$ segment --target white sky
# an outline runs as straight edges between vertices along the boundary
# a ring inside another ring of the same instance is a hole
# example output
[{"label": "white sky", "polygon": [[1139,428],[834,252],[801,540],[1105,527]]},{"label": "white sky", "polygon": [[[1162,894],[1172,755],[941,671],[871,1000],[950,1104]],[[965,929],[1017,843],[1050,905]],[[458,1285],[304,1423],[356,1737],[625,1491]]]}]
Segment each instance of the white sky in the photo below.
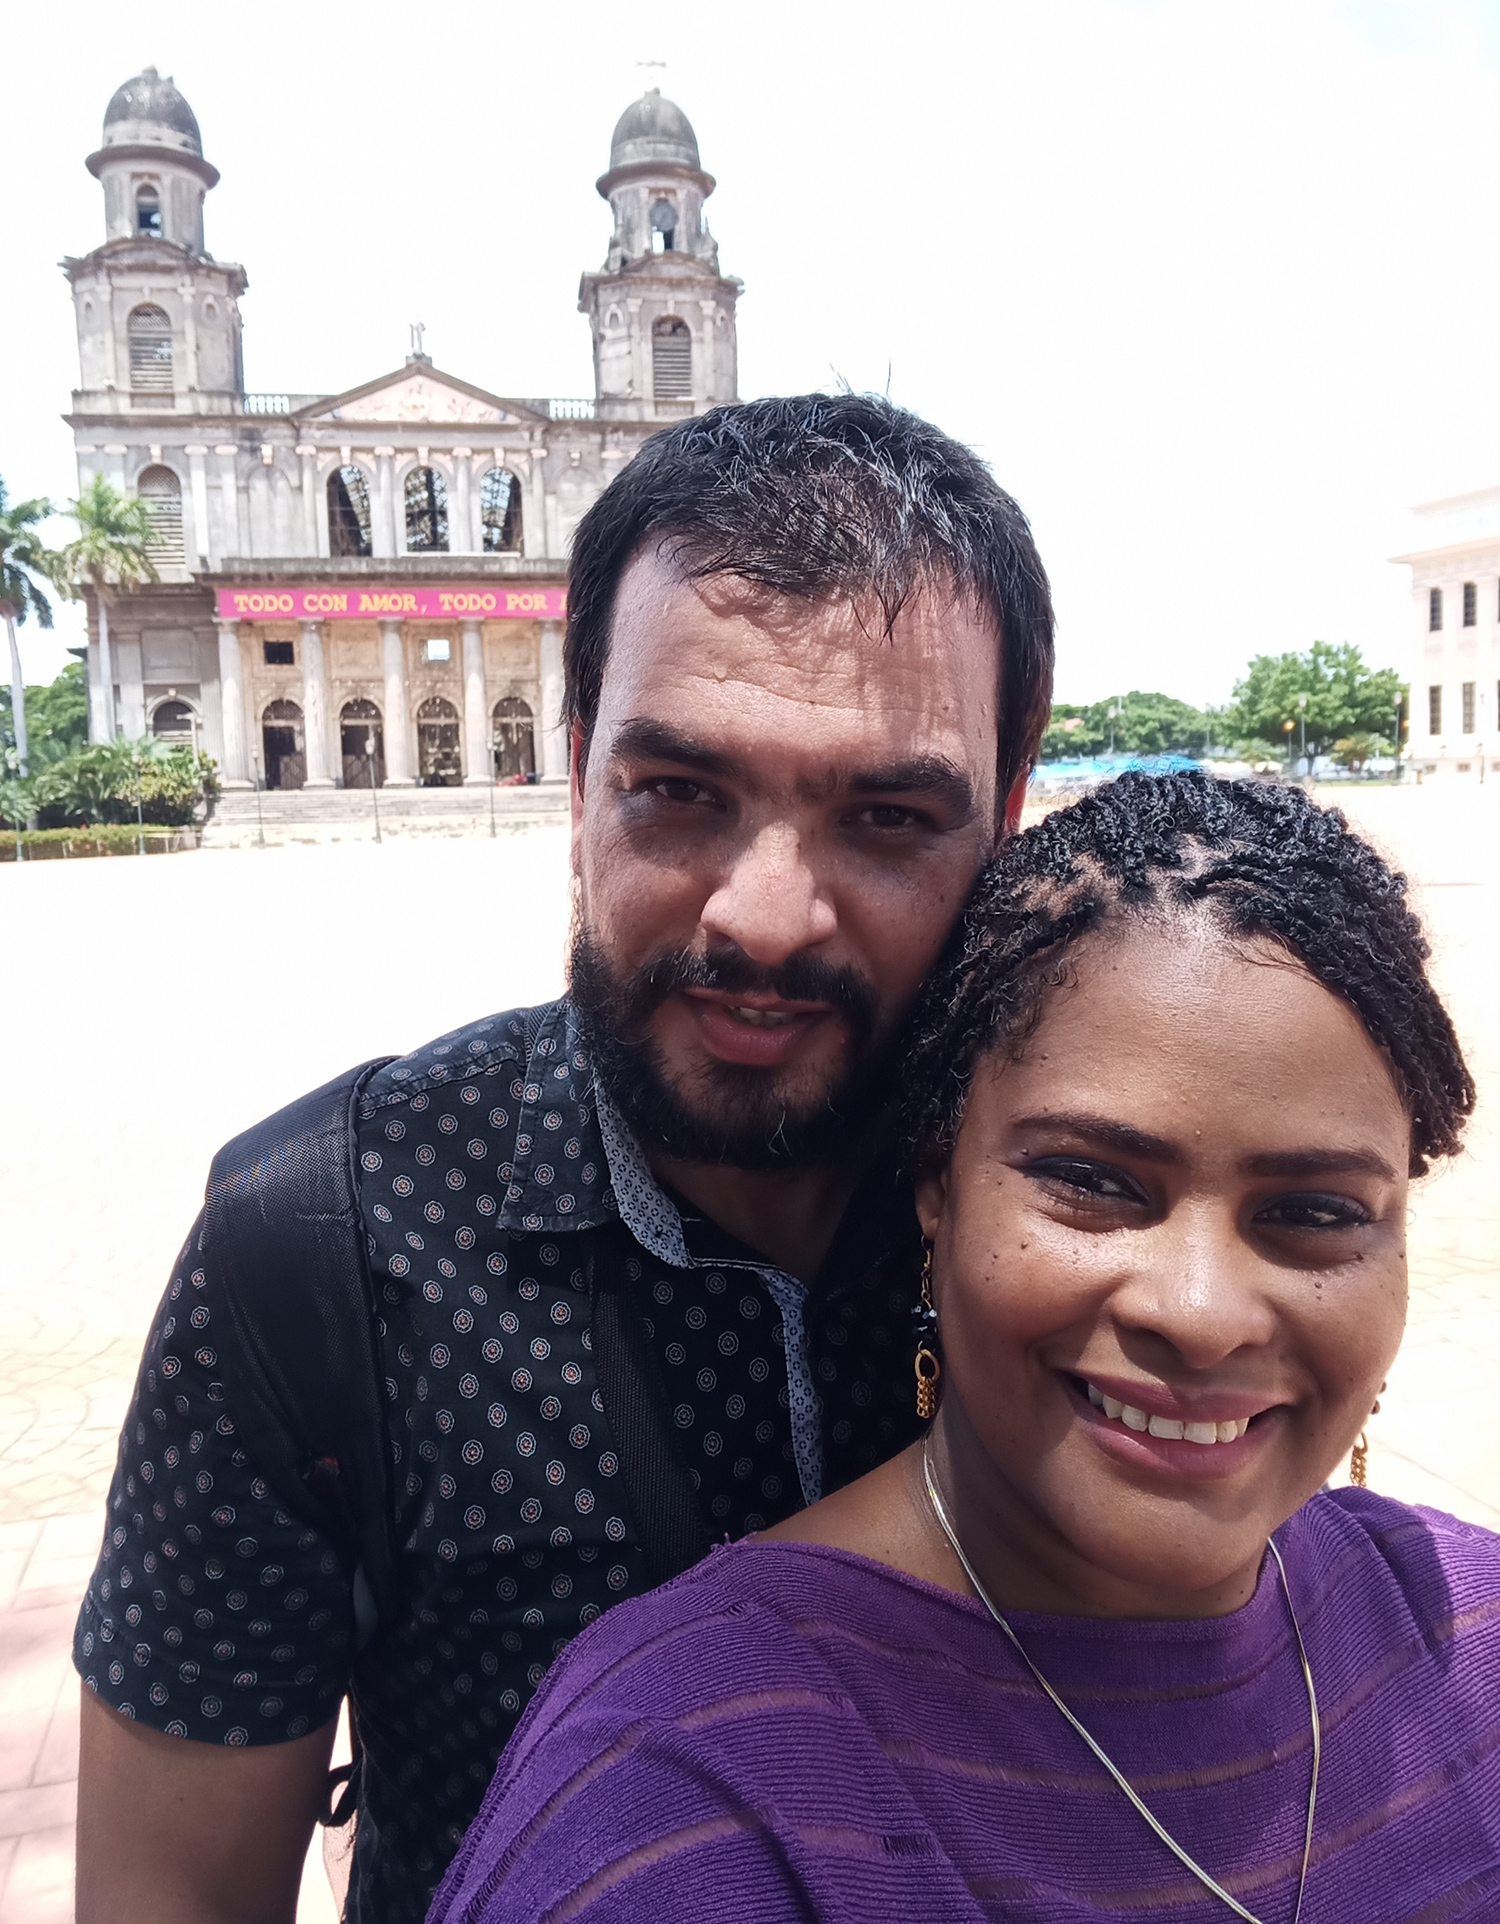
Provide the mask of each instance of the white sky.
[{"label": "white sky", "polygon": [[[149,62],[177,78],[223,178],[205,210],[210,251],[246,265],[246,382],[254,390],[336,391],[400,365],[416,319],[439,366],[500,393],[583,395],[592,389],[586,322],[574,311],[579,272],[602,262],[611,223],[593,187],[622,107],[657,79],[695,123],[705,165],[721,184],[708,209],[725,271],[741,276],[741,395],[850,383],[891,392],[982,452],[1031,515],[1059,602],[1059,698],[1089,700],[1134,685],[1219,701],[1252,653],[1346,639],[1403,668],[1412,623],[1400,550],[1408,504],[1500,480],[1495,126],[1500,125],[1500,0],[928,0],[920,6],[802,0],[571,0],[548,6],[258,0],[254,7],[78,0],[63,12],[19,8],[7,19],[0,165],[9,183],[0,315],[0,468],[14,497],[76,491],[70,434],[59,418],[78,370],[69,290],[55,263],[102,240],[102,192],[84,168],[113,88]],[[22,630],[28,680],[54,673],[79,618],[64,610],[56,641]]]}]

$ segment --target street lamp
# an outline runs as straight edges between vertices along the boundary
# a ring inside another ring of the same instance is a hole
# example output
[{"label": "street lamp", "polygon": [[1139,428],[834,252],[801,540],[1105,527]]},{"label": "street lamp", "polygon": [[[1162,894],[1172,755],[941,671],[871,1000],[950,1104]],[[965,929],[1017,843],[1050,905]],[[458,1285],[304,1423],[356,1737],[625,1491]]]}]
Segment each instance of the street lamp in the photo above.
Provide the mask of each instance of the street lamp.
[{"label": "street lamp", "polygon": [[257,846],[262,849],[266,846],[264,841],[261,793],[261,764],[259,752],[252,748],[251,757],[254,779],[257,819]]},{"label": "street lamp", "polygon": [[1308,698],[1305,690],[1298,697],[1299,722],[1300,730],[1300,758],[1304,766],[1304,773],[1310,777],[1311,771],[1307,765],[1306,756],[1305,717]]},{"label": "street lamp", "polygon": [[1395,699],[1395,716],[1394,733],[1395,753],[1394,780],[1399,783],[1402,779],[1403,772],[1401,730],[1403,707],[1403,694],[1398,690]]},{"label": "street lamp", "polygon": [[1286,738],[1285,747],[1285,759],[1286,779],[1290,781],[1290,737],[1295,725],[1294,720],[1288,719],[1283,722],[1283,733]]},{"label": "street lamp", "polygon": [[375,840],[378,845],[382,842],[382,837],[378,813],[378,801],[375,768],[375,741],[372,729],[367,731],[365,747],[374,814]]}]

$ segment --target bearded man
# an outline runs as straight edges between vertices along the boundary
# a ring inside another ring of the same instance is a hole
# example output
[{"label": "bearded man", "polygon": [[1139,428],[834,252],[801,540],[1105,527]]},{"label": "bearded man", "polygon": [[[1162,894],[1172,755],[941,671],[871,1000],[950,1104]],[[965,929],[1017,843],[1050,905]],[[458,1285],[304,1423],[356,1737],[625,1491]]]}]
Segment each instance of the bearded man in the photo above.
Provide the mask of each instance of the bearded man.
[{"label": "bearded man", "polygon": [[[86,1924],[291,1920],[343,1698],[352,1709],[358,1818],[346,1918],[416,1924],[480,1801],[500,1752],[555,1653],[600,1611],[684,1569],[714,1543],[767,1527],[895,1454],[917,1433],[910,1327],[921,1261],[910,1191],[898,1171],[887,1100],[904,1017],[984,861],[1015,816],[1049,707],[1052,657],[1050,591],[1023,515],[975,456],[914,416],[877,399],[815,395],[719,409],[656,435],[591,508],[574,540],[566,660],[577,922],[566,998],[488,1019],[335,1086],[334,1122],[312,1128],[319,1092],[224,1152],[153,1328],[120,1451],[103,1551],[79,1619],[74,1656],[84,1682],[77,1915]],[[315,1164],[348,1116],[350,1220],[274,1185]],[[372,1452],[317,1443],[317,1408],[365,1398],[380,1432]],[[355,1341],[333,1305],[358,1275]]]}]

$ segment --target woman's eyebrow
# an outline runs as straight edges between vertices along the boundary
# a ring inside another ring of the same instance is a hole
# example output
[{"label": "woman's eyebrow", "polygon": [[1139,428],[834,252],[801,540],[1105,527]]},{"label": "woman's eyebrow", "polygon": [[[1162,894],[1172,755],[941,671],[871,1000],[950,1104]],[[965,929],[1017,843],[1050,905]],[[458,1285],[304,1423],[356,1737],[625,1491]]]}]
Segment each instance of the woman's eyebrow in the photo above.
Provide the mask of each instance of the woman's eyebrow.
[{"label": "woman's eyebrow", "polygon": [[1180,1150],[1172,1143],[1126,1124],[1103,1117],[1079,1113],[1046,1113],[1021,1118],[1012,1126],[1018,1129],[1037,1129],[1058,1131],[1078,1136],[1139,1159],[1165,1164],[1178,1164],[1183,1160]]},{"label": "woman's eyebrow", "polygon": [[1396,1180],[1396,1171],[1378,1154],[1370,1150],[1346,1149],[1319,1151],[1315,1150],[1264,1154],[1249,1158],[1245,1166],[1248,1173],[1256,1176],[1295,1177],[1343,1173],[1369,1173],[1386,1180]]}]

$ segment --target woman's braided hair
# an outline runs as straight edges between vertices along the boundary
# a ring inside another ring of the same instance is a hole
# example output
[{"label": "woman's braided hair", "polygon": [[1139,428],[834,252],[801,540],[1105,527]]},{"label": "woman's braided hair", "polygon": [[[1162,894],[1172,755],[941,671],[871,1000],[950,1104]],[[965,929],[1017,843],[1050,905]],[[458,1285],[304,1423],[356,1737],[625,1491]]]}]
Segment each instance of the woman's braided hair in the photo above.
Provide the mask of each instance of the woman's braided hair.
[{"label": "woman's braided hair", "polygon": [[954,1141],[977,1062],[999,1044],[1018,1049],[1037,1024],[1047,990],[1066,979],[1067,951],[1082,937],[1123,916],[1173,917],[1202,907],[1230,937],[1270,939],[1295,956],[1315,978],[1350,1006],[1387,1058],[1412,1126],[1411,1174],[1421,1174],[1432,1158],[1454,1154],[1476,1094],[1449,1017],[1424,973],[1430,947],[1407,901],[1407,881],[1350,829],[1339,810],[1318,808],[1300,789],[1186,773],[1131,772],[1056,811],[1009,843],[981,877],[917,1008],[906,1070],[908,1136],[913,1147]]}]

